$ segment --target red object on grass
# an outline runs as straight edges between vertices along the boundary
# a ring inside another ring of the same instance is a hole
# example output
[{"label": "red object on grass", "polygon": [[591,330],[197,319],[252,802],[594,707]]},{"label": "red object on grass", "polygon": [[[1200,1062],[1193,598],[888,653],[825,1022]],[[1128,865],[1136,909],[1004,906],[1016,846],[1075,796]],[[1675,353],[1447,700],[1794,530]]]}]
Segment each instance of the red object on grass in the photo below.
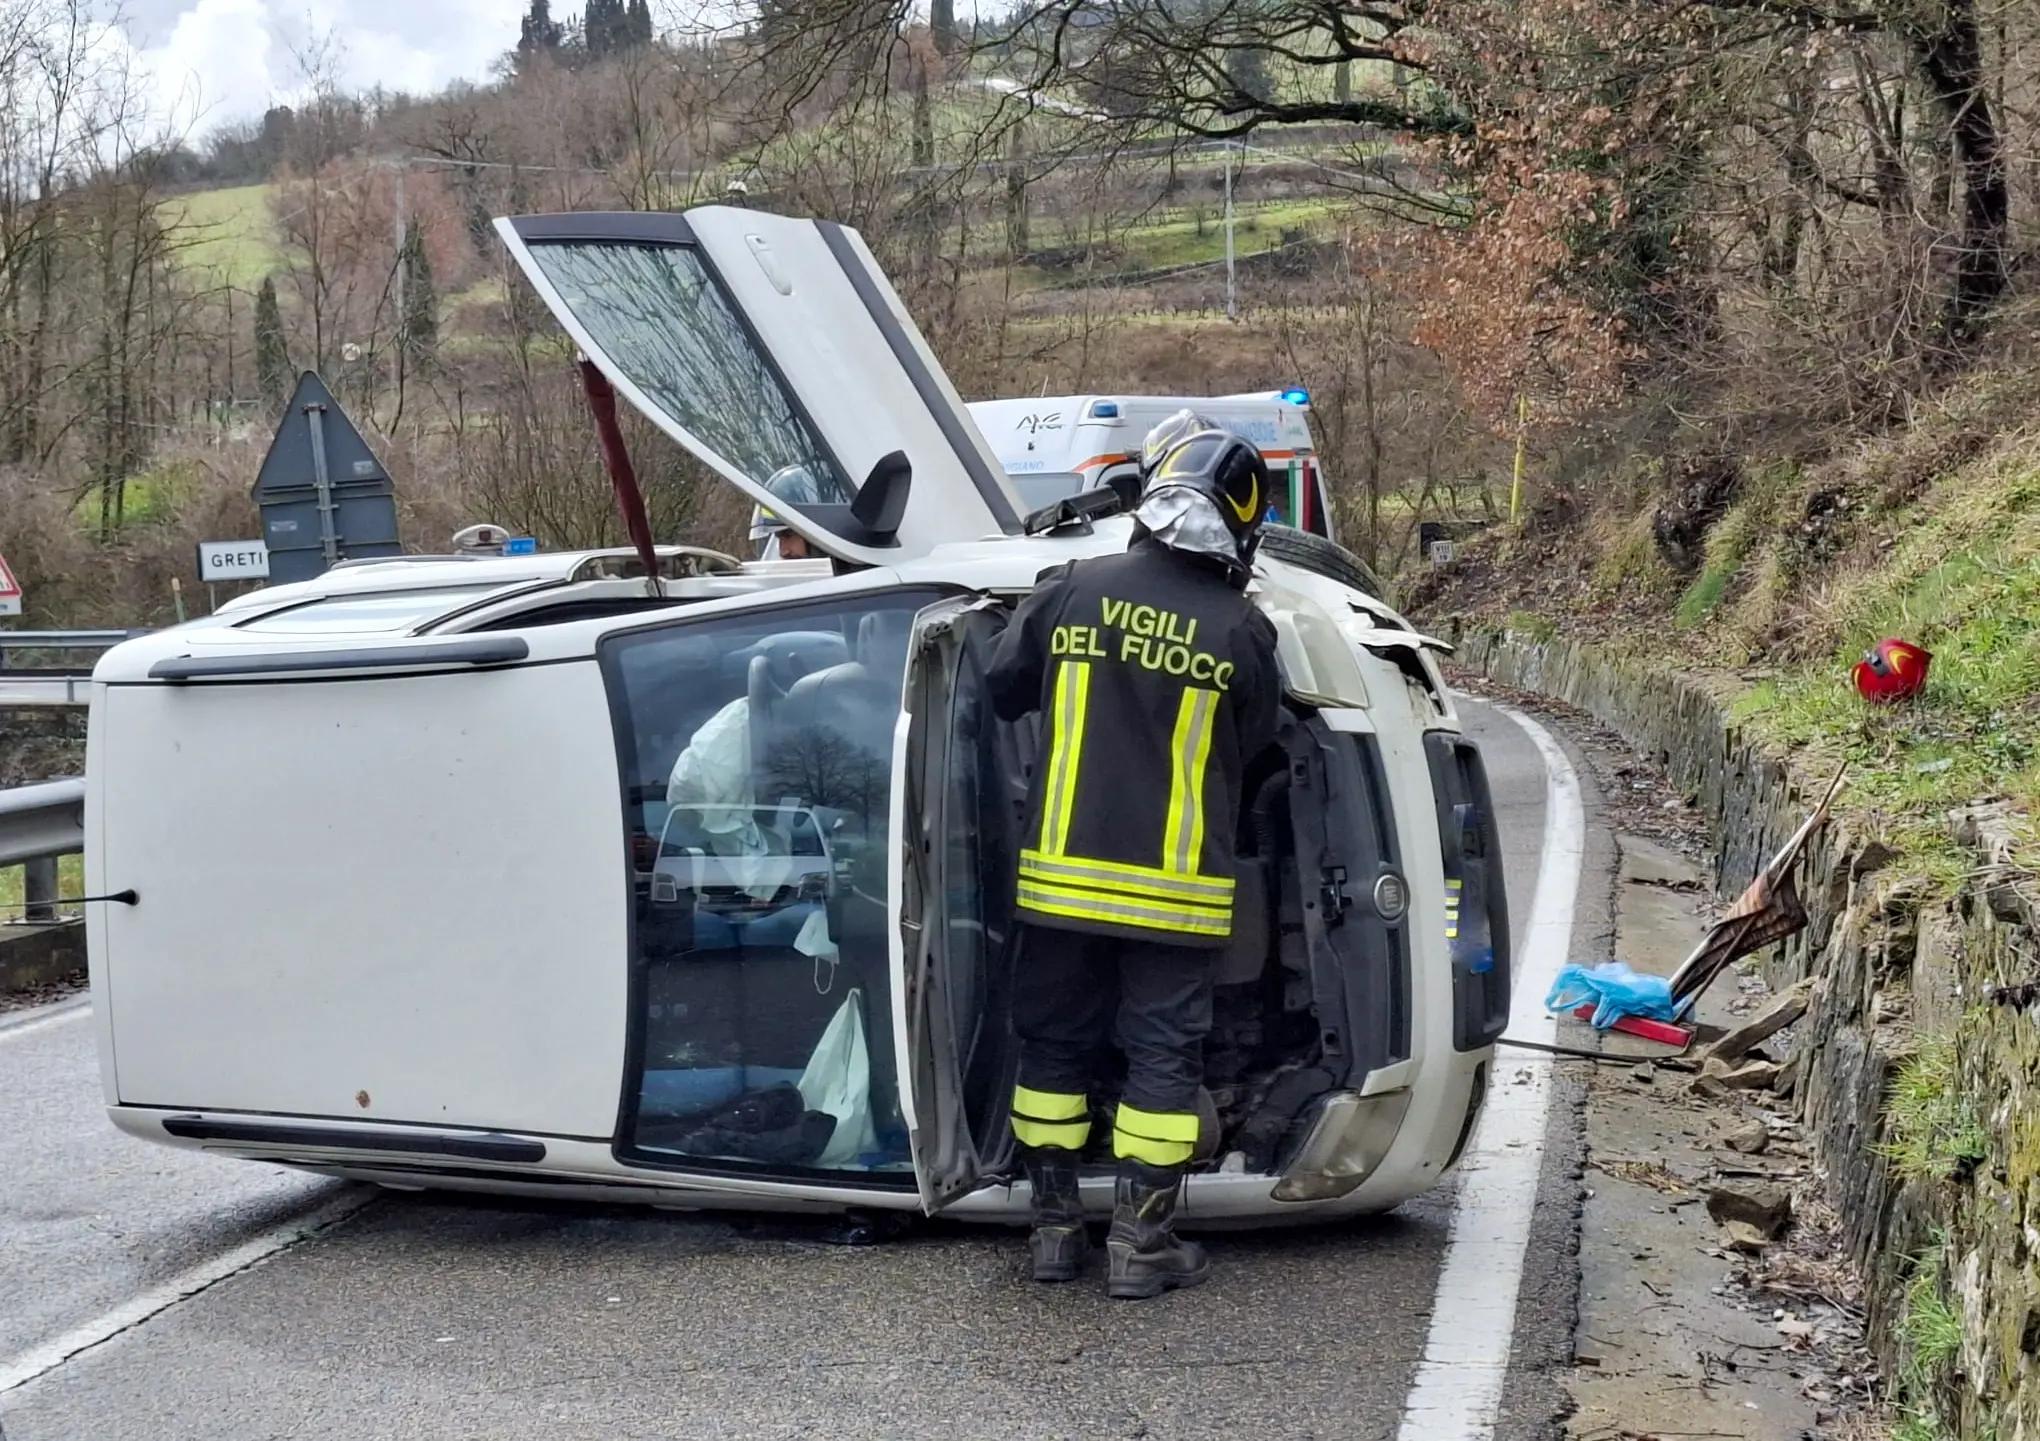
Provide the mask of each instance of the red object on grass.
[{"label": "red object on grass", "polygon": [[[1608,1029],[1683,1049],[1690,1044],[1695,1032],[1690,1028],[1640,1017],[1624,1016],[1614,1021]],[[1590,1022],[1599,1003],[1590,1002],[1574,1011],[1575,1018]]]},{"label": "red object on grass", "polygon": [[1888,638],[1879,642],[1853,669],[1853,679],[1859,694],[1867,701],[1882,703],[1909,698],[1919,692],[1925,684],[1932,655],[1923,648],[1895,638]]}]

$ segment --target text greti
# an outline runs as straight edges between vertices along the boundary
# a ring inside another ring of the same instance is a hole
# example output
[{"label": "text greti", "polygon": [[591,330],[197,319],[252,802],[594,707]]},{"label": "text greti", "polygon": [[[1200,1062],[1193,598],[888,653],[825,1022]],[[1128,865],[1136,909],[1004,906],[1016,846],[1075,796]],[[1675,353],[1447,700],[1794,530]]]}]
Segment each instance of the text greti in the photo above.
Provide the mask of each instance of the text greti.
[{"label": "text greti", "polygon": [[204,583],[266,579],[269,574],[269,550],[262,540],[202,542],[198,549],[199,574]]}]

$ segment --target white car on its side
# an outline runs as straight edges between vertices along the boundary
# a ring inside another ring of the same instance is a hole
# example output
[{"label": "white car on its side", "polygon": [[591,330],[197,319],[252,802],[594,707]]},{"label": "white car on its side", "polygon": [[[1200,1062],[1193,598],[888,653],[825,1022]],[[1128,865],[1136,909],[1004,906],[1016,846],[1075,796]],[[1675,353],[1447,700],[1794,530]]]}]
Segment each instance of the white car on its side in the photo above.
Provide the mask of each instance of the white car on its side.
[{"label": "white car on its side", "polygon": [[[560,214],[499,220],[501,240],[577,345],[623,397],[752,503],[790,463],[823,478],[822,498],[784,517],[828,562],[752,563],[684,547],[659,547],[651,575],[627,552],[420,558],[345,565],[112,649],[94,673],[88,760],[87,885],[132,901],[92,908],[88,942],[106,1102],[114,1124],[143,1139],[388,1184],[636,1201],[667,1207],[900,1208],[1018,1222],[1027,1216],[1008,1123],[1015,833],[1038,728],[992,718],[981,676],[1012,608],[1052,566],[1127,546],[1132,525],[1109,486],[1031,513],[858,234],[838,225],[711,206],[681,214]],[[1202,1163],[1184,1193],[1185,1222],[1264,1223],[1384,1209],[1435,1186],[1466,1145],[1509,1003],[1508,929],[1493,805],[1427,642],[1374,595],[1275,542],[1258,559],[1256,600],[1277,628],[1285,701],[1280,739],[1252,762],[1236,849],[1242,903],[1219,979]],[[668,789],[681,753],[720,715],[743,723],[712,748],[696,815],[674,822]],[[749,827],[772,875],[746,885],[726,838]],[[1085,1195],[1109,1211],[1110,1159],[1101,1156]]]}]

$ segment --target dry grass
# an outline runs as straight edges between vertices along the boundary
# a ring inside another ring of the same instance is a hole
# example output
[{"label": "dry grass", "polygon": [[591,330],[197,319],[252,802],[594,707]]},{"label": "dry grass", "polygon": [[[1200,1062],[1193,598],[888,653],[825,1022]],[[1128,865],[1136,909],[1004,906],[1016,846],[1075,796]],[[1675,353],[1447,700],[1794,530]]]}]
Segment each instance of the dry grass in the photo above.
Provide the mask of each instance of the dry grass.
[{"label": "dry grass", "polygon": [[1896,1420],[1888,1408],[1879,1406],[1841,1416],[1824,1434],[1831,1441],[1891,1441]]},{"label": "dry grass", "polygon": [[1772,1248],[1751,1269],[1746,1281],[1753,1292],[1803,1300],[1819,1300],[1840,1310],[1857,1311],[1862,1303],[1862,1284],[1844,1258],[1812,1256],[1800,1251]]},{"label": "dry grass", "polygon": [[1661,1162],[1622,1159],[1608,1160],[1595,1159],[1589,1164],[1612,1178],[1644,1186],[1668,1195],[1684,1195],[1692,1193],[1693,1187]]}]

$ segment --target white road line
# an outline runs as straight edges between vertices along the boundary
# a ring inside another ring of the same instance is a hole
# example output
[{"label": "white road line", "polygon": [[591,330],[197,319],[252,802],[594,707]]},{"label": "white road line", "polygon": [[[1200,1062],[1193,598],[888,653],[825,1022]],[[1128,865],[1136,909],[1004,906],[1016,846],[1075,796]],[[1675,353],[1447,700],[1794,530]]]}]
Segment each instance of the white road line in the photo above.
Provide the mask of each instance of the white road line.
[{"label": "white road line", "polygon": [[[1484,1112],[1461,1164],[1462,1176],[1424,1350],[1406,1401],[1397,1441],[1483,1441],[1494,1433],[1509,1362],[1521,1279],[1541,1173],[1550,1093],[1549,1059],[1517,1060],[1497,1061]],[[1513,985],[1508,1035],[1549,1045],[1556,1036],[1556,1021],[1543,1004],[1557,973],[1567,962],[1586,837],[1579,781],[1564,751],[1543,727],[1516,710],[1498,705],[1493,708],[1521,727],[1539,751],[1546,770],[1545,822],[1538,880]]]},{"label": "white road line", "polygon": [[0,1361],[0,1396],[52,1371],[74,1357],[146,1321],[170,1307],[347,1218],[374,1199],[374,1194],[350,1190],[296,1219],[275,1226],[221,1256],[186,1271],[73,1330],[17,1356]]},{"label": "white road line", "polygon": [[0,1045],[72,1020],[84,1018],[91,1014],[90,997],[80,997],[45,1006],[37,1007],[16,1016],[0,1018]]}]

